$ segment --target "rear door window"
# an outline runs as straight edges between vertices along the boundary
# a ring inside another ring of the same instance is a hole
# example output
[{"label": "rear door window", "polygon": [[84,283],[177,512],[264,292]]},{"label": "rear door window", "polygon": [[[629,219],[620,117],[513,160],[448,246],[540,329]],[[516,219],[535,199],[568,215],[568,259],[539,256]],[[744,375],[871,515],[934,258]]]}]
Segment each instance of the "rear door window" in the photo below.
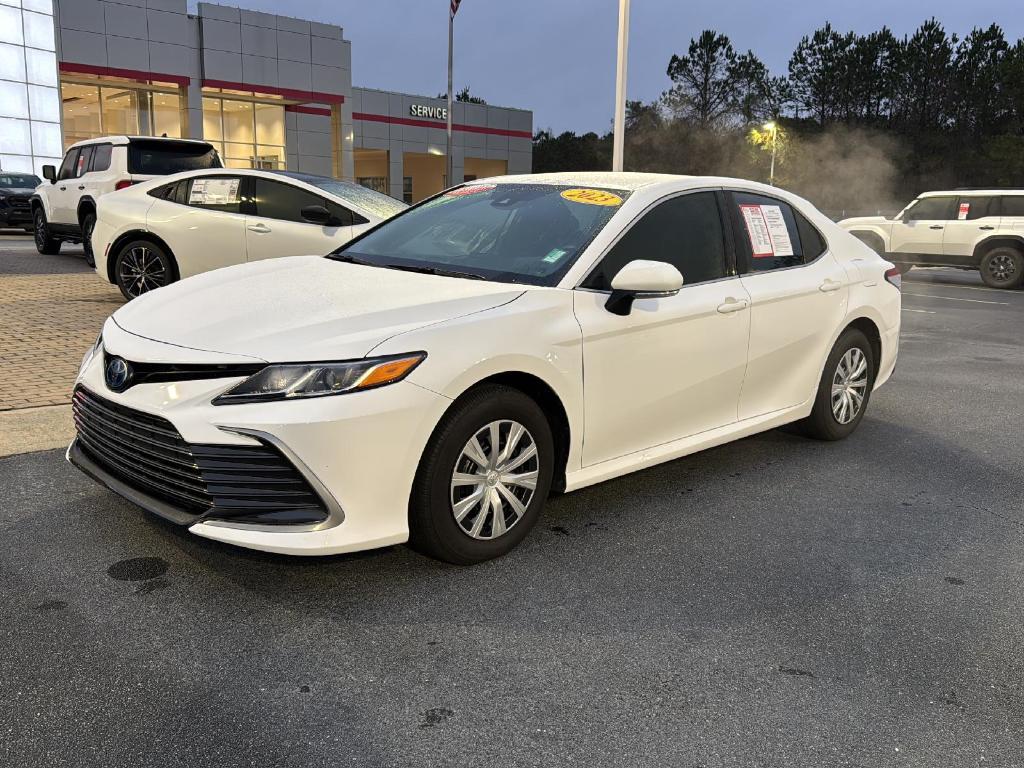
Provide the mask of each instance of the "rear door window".
[{"label": "rear door window", "polygon": [[149,175],[167,175],[185,171],[202,170],[221,167],[221,163],[216,151],[211,145],[203,143],[140,139],[132,141],[128,147],[128,172],[132,174]]},{"label": "rear door window", "polygon": [[[732,192],[730,196],[732,201],[731,210],[733,217],[738,260],[743,272],[759,272],[799,266],[805,263],[804,246],[796,213],[788,203],[772,197],[744,192]],[[809,222],[805,222],[805,233],[810,245],[808,261],[813,261],[824,249],[824,243]],[[812,238],[811,231],[817,236]]]},{"label": "rear door window", "polygon": [[90,145],[82,147],[76,165],[75,177],[78,178],[91,171],[90,167],[95,149],[95,145]]},{"label": "rear door window", "polygon": [[240,213],[242,204],[242,179],[238,176],[223,175],[225,176],[207,176],[196,178],[191,180],[186,204],[192,207],[230,213]]},{"label": "rear door window", "polygon": [[110,168],[112,149],[112,144],[100,144],[95,146],[91,167],[91,171],[96,172],[106,171]]}]

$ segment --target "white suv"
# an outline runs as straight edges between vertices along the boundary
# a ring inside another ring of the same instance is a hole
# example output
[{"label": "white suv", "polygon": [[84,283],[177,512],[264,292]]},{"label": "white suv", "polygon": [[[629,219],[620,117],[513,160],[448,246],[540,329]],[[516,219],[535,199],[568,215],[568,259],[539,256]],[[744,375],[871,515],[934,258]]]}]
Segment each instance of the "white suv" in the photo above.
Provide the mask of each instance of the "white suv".
[{"label": "white suv", "polygon": [[942,266],[979,270],[984,283],[995,288],[1017,288],[1024,280],[1024,190],[960,190],[924,193],[891,219],[882,216],[851,218],[838,223],[905,272],[915,266]]},{"label": "white suv", "polygon": [[57,254],[63,241],[82,243],[87,263],[91,266],[95,265],[91,245],[91,235],[96,219],[96,199],[102,195],[156,177],[185,171],[224,167],[213,145],[203,141],[148,137],[110,136],[79,142],[69,148],[58,171],[53,165],[43,166],[43,175],[51,184],[42,184],[31,198],[33,226],[36,248],[41,254]]}]

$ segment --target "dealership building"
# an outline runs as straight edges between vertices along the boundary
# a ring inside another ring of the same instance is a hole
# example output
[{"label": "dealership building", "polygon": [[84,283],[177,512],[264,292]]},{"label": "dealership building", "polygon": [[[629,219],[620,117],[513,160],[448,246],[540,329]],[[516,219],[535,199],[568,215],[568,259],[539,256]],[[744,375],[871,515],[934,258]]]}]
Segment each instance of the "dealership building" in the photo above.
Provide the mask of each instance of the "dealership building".
[{"label": "dealership building", "polygon": [[[354,180],[409,202],[418,201],[446,187],[446,100],[352,86],[351,44],[339,26],[200,2],[196,14],[187,13],[187,0],[0,0],[0,170],[37,172],[47,163],[58,165],[66,147],[79,140],[111,134],[146,135],[207,139],[217,147],[227,166],[294,170]],[[454,182],[499,174],[530,172],[532,159],[532,113],[526,110],[458,102],[453,107],[452,161]]]}]

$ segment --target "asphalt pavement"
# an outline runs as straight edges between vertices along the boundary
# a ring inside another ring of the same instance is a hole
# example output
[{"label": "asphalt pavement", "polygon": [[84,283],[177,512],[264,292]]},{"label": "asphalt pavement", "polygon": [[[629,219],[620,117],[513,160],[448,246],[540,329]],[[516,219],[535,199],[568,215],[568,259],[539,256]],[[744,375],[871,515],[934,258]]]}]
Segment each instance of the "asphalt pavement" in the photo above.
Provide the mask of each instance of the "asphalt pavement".
[{"label": "asphalt pavement", "polygon": [[972,274],[920,269],[906,280],[903,344],[894,379],[875,394],[860,429],[848,440],[827,445],[774,431],[552,500],[539,525],[518,550],[503,559],[467,569],[439,564],[400,546],[353,556],[298,560],[249,552],[194,537],[107,493],[64,462],[60,450],[0,458],[0,766],[160,766],[786,766],[1024,766],[1024,507],[1020,494],[1024,424],[1024,292],[989,291]]}]

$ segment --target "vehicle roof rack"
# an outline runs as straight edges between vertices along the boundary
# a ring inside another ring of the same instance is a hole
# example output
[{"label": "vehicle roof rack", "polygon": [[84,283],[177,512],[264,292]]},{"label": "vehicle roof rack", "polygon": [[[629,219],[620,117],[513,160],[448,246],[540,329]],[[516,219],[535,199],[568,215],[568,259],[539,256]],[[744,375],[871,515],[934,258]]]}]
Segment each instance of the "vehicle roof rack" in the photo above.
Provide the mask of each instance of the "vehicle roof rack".
[{"label": "vehicle roof rack", "polygon": [[980,187],[958,187],[951,191],[1003,191],[1024,192],[1024,187],[1011,187],[989,186],[984,186]]}]

